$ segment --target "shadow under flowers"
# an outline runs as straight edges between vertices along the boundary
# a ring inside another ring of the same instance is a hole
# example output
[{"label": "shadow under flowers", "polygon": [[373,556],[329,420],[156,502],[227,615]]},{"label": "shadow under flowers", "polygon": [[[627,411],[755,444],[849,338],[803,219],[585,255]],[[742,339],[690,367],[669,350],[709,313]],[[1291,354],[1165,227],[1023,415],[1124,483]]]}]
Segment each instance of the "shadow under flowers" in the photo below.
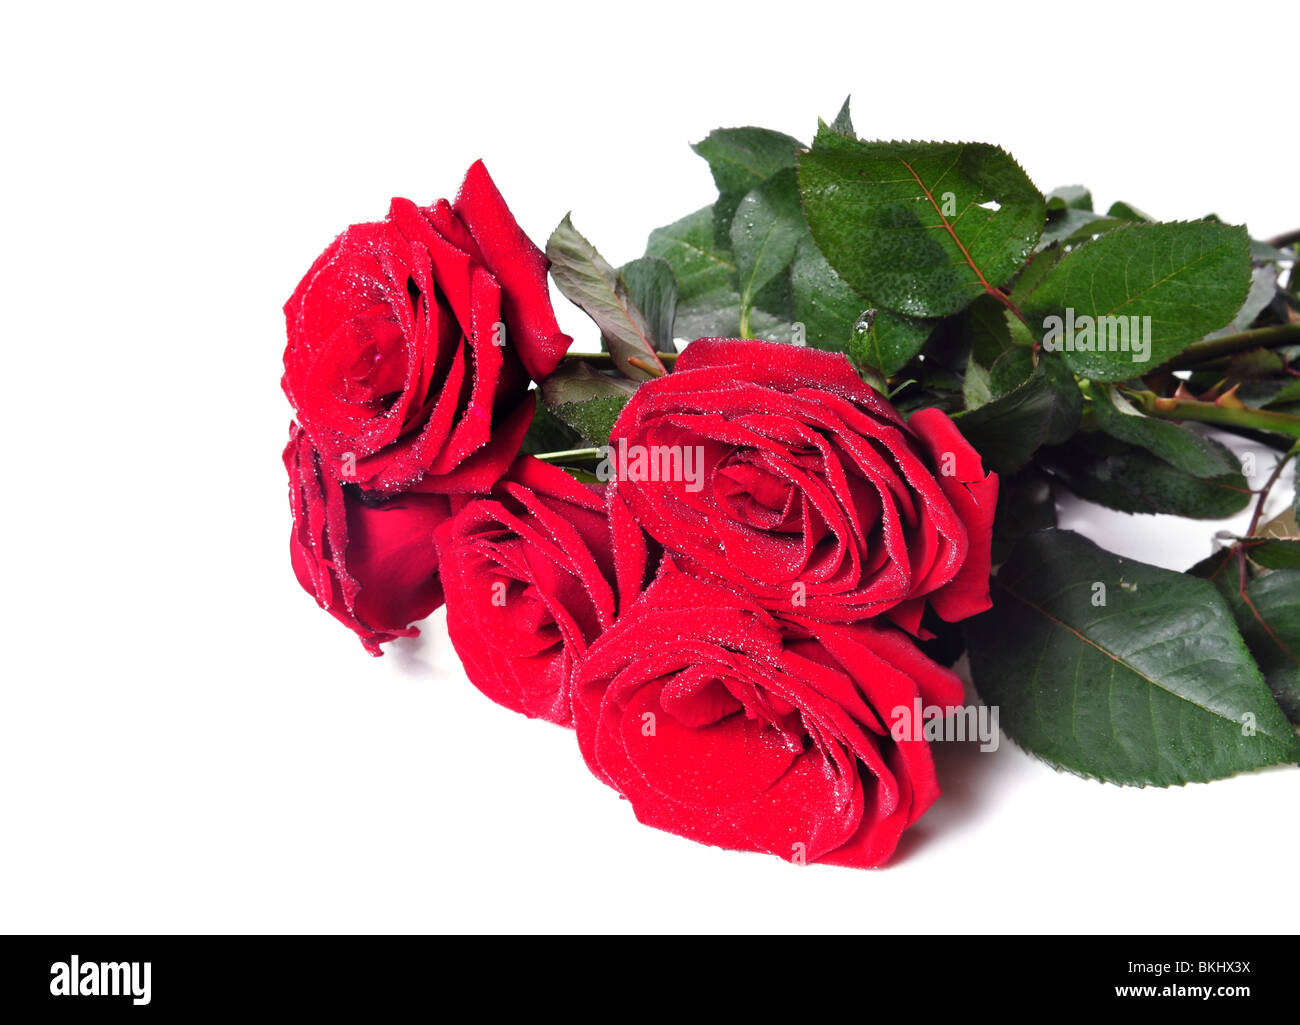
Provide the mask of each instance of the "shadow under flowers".
[{"label": "shadow under flowers", "polygon": [[[936,740],[929,743],[942,793],[921,819],[904,833],[890,865],[899,865],[930,843],[960,843],[963,834],[982,819],[995,802],[1004,798],[1006,777],[1019,772],[1023,755],[1004,734],[998,732],[995,748],[978,738],[959,740]],[[968,704],[980,704],[968,681],[966,700]],[[963,661],[956,668],[963,677],[968,677]]]}]

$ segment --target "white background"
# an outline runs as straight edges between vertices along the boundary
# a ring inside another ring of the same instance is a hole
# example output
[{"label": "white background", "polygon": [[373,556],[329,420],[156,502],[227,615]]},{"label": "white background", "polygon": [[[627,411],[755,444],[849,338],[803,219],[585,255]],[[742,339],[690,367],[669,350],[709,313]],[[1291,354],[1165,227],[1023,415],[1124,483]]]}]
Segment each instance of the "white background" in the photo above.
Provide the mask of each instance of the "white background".
[{"label": "white background", "polygon": [[[468,685],[436,614],[422,637],[377,660],[298,588],[289,566],[287,491],[279,458],[291,412],[279,391],[285,299],[317,253],[348,223],[382,217],[393,194],[425,203],[454,193],[469,162],[482,156],[523,226],[540,244],[566,211],[615,264],[641,253],[647,232],[711,200],[708,167],[686,147],[714,127],[760,123],[807,139],[851,92],[856,128],[867,137],[988,140],[1010,148],[1040,188],[1085,181],[1103,206],[1122,197],[1167,220],[1217,213],[1263,237],[1300,224],[1294,64],[1300,6],[1256,1],[1206,10],[1191,4],[863,4],[685,4],[158,5],[7,5],[0,30],[4,444],[3,668],[0,701],[0,931],[822,930],[891,931],[1294,930],[1300,895],[1289,873],[1300,850],[1300,769],[1166,791],[1121,789],[1060,775],[1007,744],[993,756],[939,750],[945,795],[883,872],[792,866],[771,857],[721,852],[637,825],[629,806],[587,773],[569,732],[501,710]],[[1063,521],[1117,550],[1180,569],[1208,553],[1213,528],[1078,510]],[[585,344],[594,330],[565,303],[560,321]]]}]

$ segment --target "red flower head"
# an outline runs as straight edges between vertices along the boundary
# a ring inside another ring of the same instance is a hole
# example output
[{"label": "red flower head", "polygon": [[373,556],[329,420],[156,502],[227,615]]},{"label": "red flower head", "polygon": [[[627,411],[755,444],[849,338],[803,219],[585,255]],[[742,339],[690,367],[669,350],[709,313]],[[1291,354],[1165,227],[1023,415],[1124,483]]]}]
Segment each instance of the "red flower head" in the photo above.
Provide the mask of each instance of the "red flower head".
[{"label": "red flower head", "polygon": [[623,523],[624,539],[613,539],[602,487],[580,483],[562,470],[522,455],[489,497],[471,500],[436,532],[446,596],[448,632],[472,682],[490,698],[512,710],[566,725],[571,723],[570,680],[573,668],[596,638],[613,623],[618,602],[616,555],[630,587],[638,592],[645,572],[646,551],[638,530]]},{"label": "red flower head", "polygon": [[639,821],[703,843],[770,853],[788,859],[870,867],[884,863],[904,832],[939,794],[928,742],[908,736],[896,740],[890,731],[898,709],[911,709],[915,700],[945,708],[962,700],[960,679],[923,656],[907,634],[886,623],[828,624],[801,617],[773,615],[733,589],[698,580],[669,561],[650,587],[587,652],[574,680],[574,721],[582,753],[593,772],[628,799]]},{"label": "red flower head", "polygon": [[380,644],[398,637],[419,634],[410,624],[426,617],[443,602],[433,530],[450,515],[450,498],[442,495],[411,493],[381,502],[372,501],[356,486],[342,485],[326,470],[302,428],[292,425],[290,441],[284,452],[294,522],[291,537],[292,565],[300,583],[322,607],[358,634],[367,650],[378,656]]},{"label": "red flower head", "polygon": [[533,413],[527,378],[542,379],[553,370],[572,340],[559,329],[549,299],[546,258],[519,228],[481,162],[471,166],[454,205],[442,200],[426,208],[395,198],[385,221],[350,226],[315,262],[285,305],[288,336],[282,385],[307,435],[334,477],[370,490],[392,492],[413,489],[442,493],[486,491],[514,460]]},{"label": "red flower head", "polygon": [[[700,339],[686,348],[672,374],[639,387],[613,429],[614,491],[650,535],[688,566],[752,595],[763,607],[848,623],[884,613],[916,634],[926,600],[950,622],[988,609],[991,535],[998,478],[983,471],[979,456],[943,412],[925,409],[905,423],[888,402],[859,379],[844,356],[763,341]],[[672,472],[678,465],[693,467],[692,475]]]}]

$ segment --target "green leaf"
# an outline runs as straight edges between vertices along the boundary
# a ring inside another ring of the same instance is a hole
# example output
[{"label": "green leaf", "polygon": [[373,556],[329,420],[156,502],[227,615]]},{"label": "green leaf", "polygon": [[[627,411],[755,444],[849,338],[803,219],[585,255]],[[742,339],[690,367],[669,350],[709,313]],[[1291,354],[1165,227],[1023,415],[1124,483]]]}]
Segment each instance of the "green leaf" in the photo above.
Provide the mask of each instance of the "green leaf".
[{"label": "green leaf", "polygon": [[[1251,561],[1246,562],[1245,597],[1242,592],[1243,581],[1234,548],[1223,548],[1188,571],[1211,581],[1225,597],[1244,639],[1261,669],[1271,691],[1289,720],[1300,725],[1300,569],[1289,567],[1279,572],[1262,574]],[[1248,548],[1247,553],[1253,561],[1261,546]],[[1291,542],[1266,542],[1268,546]]]},{"label": "green leaf", "polygon": [[1089,212],[1093,211],[1093,201],[1091,193],[1087,188],[1081,185],[1072,185],[1058,188],[1051,191],[1046,198],[1046,208],[1049,212],[1053,211],[1070,209]]},{"label": "green leaf", "polygon": [[[1049,214],[1031,266],[1038,265],[1039,270],[1036,279],[1029,276],[1028,269],[1018,279],[1012,295],[1012,301],[1023,308],[1026,295],[1040,282],[1052,265],[1068,252],[1087,242],[1122,227],[1130,226],[1132,222],[1084,211],[1068,210]],[[1051,259],[1043,263],[1043,257],[1050,253]]]},{"label": "green leaf", "polygon": [[1227,450],[1187,427],[1168,421],[1154,419],[1138,411],[1114,387],[1098,386],[1092,389],[1092,411],[1098,426],[1110,436],[1140,447],[1190,475],[1201,478],[1221,477],[1239,472],[1240,465]]},{"label": "green leaf", "polygon": [[1239,310],[1227,326],[1206,336],[1210,338],[1224,336],[1248,330],[1256,320],[1272,303],[1278,293],[1278,274],[1275,267],[1267,265],[1254,267],[1252,271],[1248,293]]},{"label": "green leaf", "polygon": [[1282,710],[1292,722],[1300,723],[1300,569],[1282,569],[1262,575],[1248,584],[1245,594],[1250,603],[1240,600],[1231,602],[1242,634]]},{"label": "green leaf", "polygon": [[1128,203],[1121,201],[1117,201],[1110,206],[1105,216],[1131,222],[1155,222],[1153,217]]},{"label": "green leaf", "polygon": [[636,384],[626,378],[604,373],[583,360],[567,360],[540,385],[542,400],[558,419],[574,431],[587,446],[607,445],[614,422],[636,389]]},{"label": "green leaf", "polygon": [[1056,511],[1051,478],[1031,466],[1014,475],[1001,478],[995,516],[992,549],[994,565],[1005,561],[1021,538],[1038,531],[1057,526]]},{"label": "green leaf", "polygon": [[563,294],[586,312],[598,326],[616,366],[626,375],[635,379],[647,379],[653,376],[632,365],[629,361],[636,358],[663,373],[664,369],[657,355],[653,330],[644,314],[632,299],[626,284],[585,237],[576,230],[567,214],[548,240],[546,254],[551,263],[551,275]]},{"label": "green leaf", "polygon": [[799,180],[807,219],[818,246],[836,271],[858,292],[899,313],[923,317],[942,316],[958,312],[979,295],[1007,283],[1030,255],[1044,225],[1044,199],[1009,154],[992,145],[964,143],[865,143],[823,130],[811,150],[798,156]]},{"label": "green leaf", "polygon": [[631,299],[645,315],[658,351],[674,352],[674,322],[678,298],[678,288],[672,266],[662,258],[647,256],[631,261],[620,268],[619,274]]},{"label": "green leaf", "polygon": [[[697,297],[690,302],[678,306],[675,330],[678,336],[690,341],[702,337],[740,337],[740,296],[734,289],[723,288]],[[796,340],[792,316],[785,310],[781,292],[770,287],[757,298],[756,305],[749,311],[749,337],[789,343]],[[775,311],[769,311],[759,304],[770,302],[779,308]],[[780,278],[772,284],[788,284],[784,278]]]},{"label": "green leaf", "polygon": [[1107,216],[1101,216],[1082,223],[1073,231],[1060,240],[1062,246],[1072,248],[1119,228],[1129,225],[1132,222]]},{"label": "green leaf", "polygon": [[563,405],[580,403],[594,399],[617,396],[627,400],[636,390],[637,384],[619,375],[605,372],[587,360],[579,358],[567,360],[540,385],[540,397],[546,406],[553,408]]},{"label": "green leaf", "polygon": [[[1245,229],[1202,221],[1135,225],[1110,232],[1064,255],[1034,291],[1027,318],[1057,338],[1044,337],[1044,346],[1061,346],[1064,359],[1075,371],[1094,380],[1124,381],[1170,360],[1190,344],[1230,322],[1245,300],[1250,282],[1249,241]],[[1131,343],[1143,336],[1150,349],[1145,353]],[[1121,334],[1126,344],[1120,350],[1116,335]],[[1089,348],[1069,352],[1071,344]],[[1149,338],[1143,320],[1150,316]]]},{"label": "green leaf", "polygon": [[965,630],[975,685],[985,703],[1000,708],[1000,725],[1017,744],[1055,766],[1083,776],[1121,784],[1164,786],[1223,778],[1239,772],[1300,760],[1300,742],[1280,711],[1244,645],[1222,596],[1204,580],[1114,556],[1071,531],[1050,530],[1026,536],[993,580],[994,609],[970,621]]},{"label": "green leaf", "polygon": [[543,453],[565,451],[583,446],[583,440],[576,432],[560,419],[542,402],[538,402],[530,425],[521,445],[521,452],[534,455]]},{"label": "green leaf", "polygon": [[688,304],[705,295],[723,289],[733,290],[736,268],[729,249],[717,247],[714,240],[713,221],[714,215],[713,206],[708,206],[669,225],[657,229],[650,234],[647,246],[647,255],[665,260],[673,270],[677,283],[679,304]]},{"label": "green leaf", "polygon": [[1252,239],[1250,244],[1252,260],[1256,263],[1271,263],[1288,262],[1296,259],[1295,253],[1285,249],[1280,249],[1260,240]]},{"label": "green leaf", "polygon": [[720,195],[713,208],[713,231],[716,244],[722,247],[729,245],[730,229],[739,203],[750,190],[784,169],[794,167],[794,153],[803,146],[799,141],[782,133],[755,127],[716,129],[692,148],[708,162]]},{"label": "green leaf", "polygon": [[800,240],[807,231],[800,206],[796,179],[793,170],[787,169],[778,173],[753,189],[741,200],[731,226],[731,241],[737,267],[743,325],[758,293],[790,265]]},{"label": "green leaf", "polygon": [[1270,569],[1300,569],[1300,541],[1291,539],[1275,539],[1250,544],[1247,550],[1248,557],[1258,565]]},{"label": "green leaf", "polygon": [[707,160],[719,193],[743,195],[781,170],[795,166],[795,153],[804,146],[800,141],[782,133],[758,127],[716,129],[700,142],[693,145],[692,149]]},{"label": "green leaf", "polygon": [[[1062,213],[1048,213],[1048,220],[1036,250],[1041,255],[1045,251],[1061,248],[1056,254],[1058,260],[1069,251],[1119,228],[1127,228],[1132,222],[1076,209],[1069,209]],[[1013,294],[1010,299],[1019,305],[1021,301]]]},{"label": "green leaf", "polygon": [[1249,485],[1239,469],[1221,476],[1204,478],[1194,477],[1146,451],[1105,435],[1081,433],[1065,446],[1045,451],[1042,463],[1063,483],[1079,497],[1125,512],[1154,514],[1163,513],[1199,519],[1223,519],[1245,508],[1251,500]]},{"label": "green leaf", "polygon": [[802,337],[799,329],[786,314],[771,312],[759,306],[755,306],[750,312],[748,326],[749,330],[748,337],[790,344],[802,344]]},{"label": "green leaf", "polygon": [[966,312],[964,320],[970,342],[971,359],[993,375],[990,380],[994,398],[999,397],[1029,378],[1033,368],[1032,339],[1026,341],[1022,323],[1001,304],[988,295],[976,300]]},{"label": "green leaf", "polygon": [[810,236],[806,235],[798,243],[791,271],[791,278],[794,319],[805,325],[806,341],[809,346],[830,351],[846,351],[852,338],[854,326],[865,311],[872,307],[870,302],[861,297],[836,274],[817,248]]},{"label": "green leaf", "polygon": [[1028,380],[1004,395],[959,417],[956,422],[959,429],[982,456],[985,466],[1001,474],[1014,472],[1026,463],[1040,445],[1061,443],[1075,433],[1081,421],[1082,397],[1073,378],[1056,359],[1043,358]]},{"label": "green leaf", "polygon": [[690,341],[703,337],[739,337],[740,296],[732,288],[721,288],[678,305],[675,327],[677,336]]},{"label": "green leaf", "polygon": [[1066,208],[1062,207],[1048,212],[1045,226],[1036,249],[1041,251],[1070,239],[1075,238],[1092,224],[1107,221],[1104,216],[1091,211]]},{"label": "green leaf", "polygon": [[[1036,252],[1018,275],[1013,285],[1010,297],[1013,304],[1022,309],[1029,305],[1030,297],[1045,277],[1067,252],[1066,245],[1056,244]],[[1032,344],[1037,344],[1041,339],[1031,334],[1025,328]],[[997,300],[989,296],[987,302],[996,302]],[[987,300],[977,300],[976,305]]]},{"label": "green leaf", "polygon": [[1300,402],[1300,379],[1293,379],[1279,390],[1265,405],[1270,407],[1280,405]]},{"label": "green leaf", "polygon": [[[707,207],[651,233],[647,248],[648,255],[662,258],[672,267],[678,283],[678,300],[674,329],[675,336],[688,341],[707,336],[737,337],[740,333],[740,296],[736,287],[736,268],[729,248],[716,246],[713,233],[714,207]],[[750,314],[750,330],[755,336],[787,341],[792,339],[793,302],[790,293],[790,283],[785,275],[778,275],[756,295]]]},{"label": "green leaf", "polygon": [[901,316],[886,310],[876,310],[874,314],[861,317],[853,326],[847,351],[852,362],[860,369],[871,371],[887,378],[897,374],[922,348],[933,327],[933,322]]},{"label": "green leaf", "polygon": [[1111,220],[1093,211],[1091,191],[1078,185],[1059,188],[1049,193],[1046,200],[1047,221],[1037,247],[1040,252],[1055,244],[1078,237],[1087,226],[1095,222],[1106,222]]},{"label": "green leaf", "polygon": [[844,135],[851,136],[855,135],[850,113],[850,104],[851,96],[846,96],[841,108],[831,125],[832,130]]},{"label": "green leaf", "polygon": [[935,322],[899,316],[888,311],[877,311],[869,329],[858,332],[857,327],[864,314],[875,305],[860,295],[836,274],[809,235],[805,234],[797,246],[791,273],[794,321],[804,324],[806,343],[811,347],[848,353],[857,365],[872,369],[885,377],[892,376],[919,352],[933,329]]},{"label": "green leaf", "polygon": [[1193,393],[1222,387],[1221,382],[1228,381],[1237,386],[1236,397],[1252,408],[1261,408],[1274,401],[1284,386],[1281,375],[1286,372],[1287,362],[1281,352],[1258,348],[1232,354],[1225,363],[1194,369],[1187,381],[1188,387]]},{"label": "green leaf", "polygon": [[1230,546],[1218,549],[1212,554],[1189,568],[1186,572],[1192,575],[1210,582],[1227,598],[1236,586],[1237,575],[1232,572],[1235,561],[1235,552]]},{"label": "green leaf", "polygon": [[972,355],[967,367],[962,389],[964,405],[967,410],[974,410],[986,405],[993,400],[994,396],[989,371],[983,368]]},{"label": "green leaf", "polygon": [[608,445],[613,428],[627,402],[627,397],[610,396],[602,399],[593,399],[583,403],[567,404],[555,407],[555,415],[573,429],[586,445],[598,447]]},{"label": "green leaf", "polygon": [[1013,349],[1015,345],[1006,316],[1009,311],[998,301],[987,295],[976,299],[964,314],[972,344],[972,358],[987,370],[1003,355]]},{"label": "green leaf", "polygon": [[[993,398],[1001,398],[1028,381],[1035,371],[1034,355],[1029,349],[1013,348],[999,357],[989,369],[989,379]],[[1073,403],[1079,389],[1061,363],[1053,360],[1047,368],[1049,374],[1056,373],[1059,377],[1058,386]],[[1053,436],[1069,437],[1058,429],[1053,431]],[[1070,433],[1079,421],[1070,419]]]}]

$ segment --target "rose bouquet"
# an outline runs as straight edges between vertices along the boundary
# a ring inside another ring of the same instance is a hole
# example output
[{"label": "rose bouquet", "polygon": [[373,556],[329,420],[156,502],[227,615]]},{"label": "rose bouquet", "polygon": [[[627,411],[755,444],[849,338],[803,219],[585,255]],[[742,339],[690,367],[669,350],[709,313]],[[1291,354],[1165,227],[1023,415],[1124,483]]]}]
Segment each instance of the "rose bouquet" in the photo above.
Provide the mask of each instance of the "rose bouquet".
[{"label": "rose bouquet", "polygon": [[[565,217],[542,252],[519,228],[481,162],[470,168],[456,200],[425,207],[397,198],[383,221],[349,227],[316,261],[288,301],[284,389],[296,413],[284,459],[290,480],[292,565],[302,586],[376,654],[445,601],[449,635],[473,685],[504,707],[573,729],[589,770],[629,800],[640,821],[706,843],[805,861],[877,867],[940,793],[929,745],[970,712],[952,665],[966,651],[975,688],[1016,742],[1057,767],[1115,783],[1165,786],[1300,760],[1300,542],[1293,512],[1269,517],[1300,434],[1300,301],[1289,238],[1264,243],[1217,219],[1160,224],[1123,202],[1100,214],[1079,186],[1043,195],[1005,151],[984,144],[863,142],[853,132],[847,105],[810,145],[762,128],[720,129],[697,145],[719,188],[716,202],[650,234],[646,255],[615,269]],[[1252,507],[1252,523],[1182,574],[1120,558],[1055,525],[1054,488],[1125,511],[1215,519]],[[600,350],[574,351],[550,304],[548,277],[596,324]],[[1249,441],[1240,460],[1205,425]],[[1253,488],[1245,456],[1261,462],[1262,485]]]}]

